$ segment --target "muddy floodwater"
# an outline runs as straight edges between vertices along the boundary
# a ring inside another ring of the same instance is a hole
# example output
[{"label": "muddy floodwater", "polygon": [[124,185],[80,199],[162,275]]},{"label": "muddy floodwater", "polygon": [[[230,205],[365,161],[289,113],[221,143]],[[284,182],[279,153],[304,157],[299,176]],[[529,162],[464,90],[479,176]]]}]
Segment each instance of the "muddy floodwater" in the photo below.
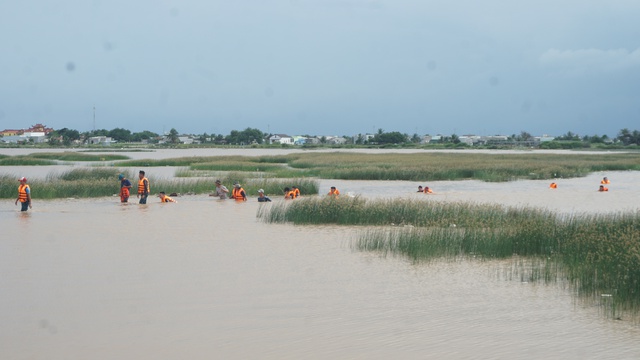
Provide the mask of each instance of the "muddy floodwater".
[{"label": "muddy floodwater", "polygon": [[[39,200],[33,188],[33,210],[22,214],[10,198],[0,203],[0,359],[512,359],[640,359],[640,325],[625,318],[615,320],[602,315],[602,304],[580,301],[566,284],[525,283],[510,271],[510,260],[491,261],[461,260],[414,264],[406,259],[354,250],[352,244],[362,227],[302,226],[263,223],[255,217],[260,205],[252,193],[248,202],[221,201],[205,195],[175,197],[179,202],[163,204],[151,197],[147,205],[118,203],[118,198]],[[321,193],[334,184],[344,194],[372,197],[403,197],[431,201],[493,202],[513,206],[537,206],[564,213],[638,211],[640,172],[607,172],[576,179],[560,179],[556,190],[547,189],[549,181],[521,181],[497,184],[473,181],[427,182],[320,181]],[[40,167],[0,167],[0,173],[42,177]],[[603,175],[612,180],[607,194],[595,191]],[[434,189],[434,195],[416,194],[417,185],[427,185]],[[178,150],[165,157],[185,156]],[[270,194],[275,202],[283,201],[278,194]]]}]

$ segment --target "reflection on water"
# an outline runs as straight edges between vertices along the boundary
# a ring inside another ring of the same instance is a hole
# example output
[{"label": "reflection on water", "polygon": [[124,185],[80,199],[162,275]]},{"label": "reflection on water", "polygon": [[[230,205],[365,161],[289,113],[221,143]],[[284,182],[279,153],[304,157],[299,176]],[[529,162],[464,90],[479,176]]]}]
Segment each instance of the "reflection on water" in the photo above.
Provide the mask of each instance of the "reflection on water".
[{"label": "reflection on water", "polygon": [[577,306],[568,290],[562,286],[522,282],[518,277],[503,277],[507,261],[441,261],[416,265],[404,259],[350,250],[359,228],[264,224],[255,218],[259,205],[254,198],[246,203],[217,200],[204,196],[179,197],[179,202],[162,204],[154,197],[145,205],[119,203],[117,198],[78,200],[38,201],[33,211],[23,215],[8,200],[0,205],[0,225],[4,231],[0,245],[0,309],[3,322],[0,338],[4,358],[79,358],[151,358],[261,358],[265,359],[304,358],[319,359],[386,358],[636,358],[639,350],[640,329],[629,322],[609,320],[600,316],[596,307]]},{"label": "reflection on water", "polygon": [[[439,261],[416,265],[403,258],[353,251],[351,245],[361,228],[350,227],[265,224],[255,218],[259,205],[254,197],[246,203],[216,200],[205,195],[179,197],[179,202],[163,204],[151,196],[147,205],[139,205],[134,197],[129,204],[119,204],[119,198],[40,200],[34,187],[34,209],[22,214],[9,198],[0,203],[0,289],[1,346],[3,358],[37,358],[58,359],[81,358],[177,358],[204,359],[219,358],[304,359],[545,358],[581,359],[586,358],[635,359],[640,351],[640,328],[628,321],[614,321],[601,316],[599,305],[581,305],[562,283],[546,285],[524,281],[508,261]],[[565,213],[635,211],[640,197],[639,172],[611,172],[578,179],[558,180],[559,189],[549,190],[547,181],[520,181],[511,183],[453,182],[391,182],[321,180],[320,194],[335,184],[342,193],[374,198],[401,197],[431,201],[492,202],[515,206],[537,206]],[[31,167],[14,172],[21,175],[46,177],[50,169]],[[609,193],[597,193],[598,182],[605,175],[612,180]],[[147,174],[171,178],[173,169],[149,168]],[[432,187],[434,195],[413,193],[418,184]],[[184,152],[164,152],[163,157],[181,157]],[[152,157],[147,153],[137,153],[136,158]],[[280,195],[268,194],[277,202]]]}]

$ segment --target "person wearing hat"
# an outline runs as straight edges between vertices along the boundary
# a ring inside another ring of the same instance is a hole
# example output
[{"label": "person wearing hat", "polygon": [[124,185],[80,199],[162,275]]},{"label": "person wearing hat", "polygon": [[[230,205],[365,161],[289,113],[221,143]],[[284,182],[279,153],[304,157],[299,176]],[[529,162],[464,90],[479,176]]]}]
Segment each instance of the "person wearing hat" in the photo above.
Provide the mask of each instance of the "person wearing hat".
[{"label": "person wearing hat", "polygon": [[120,194],[121,203],[127,203],[130,195],[130,190],[132,186],[131,182],[130,182],[122,173],[118,175],[118,179],[119,179],[121,183]]},{"label": "person wearing hat", "polygon": [[232,198],[238,201],[247,201],[247,197],[245,191],[238,182],[236,182],[232,191]]},{"label": "person wearing hat", "polygon": [[141,170],[139,174],[138,193],[137,196],[140,200],[139,201],[140,204],[146,204],[148,196],[150,192],[150,188],[149,181],[145,176],[145,172]]},{"label": "person wearing hat", "polygon": [[258,192],[258,202],[270,202],[272,201],[269,197],[265,196],[264,191],[263,189],[259,189]]},{"label": "person wearing hat", "polygon": [[222,184],[220,180],[216,180],[215,183],[216,186],[215,193],[209,195],[218,197],[222,200],[226,199],[229,192],[229,190],[223,185]]},{"label": "person wearing hat", "polygon": [[32,208],[30,190],[30,188],[25,177],[19,179],[20,184],[18,188],[18,197],[15,202],[16,206],[19,200],[21,203],[21,211],[26,211],[30,208]]}]

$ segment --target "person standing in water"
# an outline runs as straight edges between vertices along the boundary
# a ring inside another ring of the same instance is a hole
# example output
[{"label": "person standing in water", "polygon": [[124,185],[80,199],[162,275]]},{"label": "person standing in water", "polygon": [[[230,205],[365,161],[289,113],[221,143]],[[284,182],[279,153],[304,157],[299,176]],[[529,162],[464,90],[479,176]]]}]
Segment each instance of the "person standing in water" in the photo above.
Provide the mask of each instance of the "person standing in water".
[{"label": "person standing in water", "polygon": [[259,189],[258,192],[258,202],[271,202],[272,200],[264,194],[264,190],[263,189]]},{"label": "person standing in water", "polygon": [[127,203],[130,196],[130,190],[132,186],[131,182],[123,175],[125,174],[120,174],[119,173],[118,178],[120,181],[121,185],[120,190],[120,195],[121,203]]},{"label": "person standing in water", "polygon": [[229,190],[223,185],[222,184],[220,180],[216,180],[215,183],[216,187],[215,189],[215,193],[211,194],[209,195],[218,197],[222,200],[226,199],[229,192]]},{"label": "person standing in water", "polygon": [[148,196],[150,192],[150,188],[149,181],[145,176],[145,172],[141,170],[139,173],[138,193],[137,197],[140,199],[139,202],[141,204],[146,204]]},{"label": "person standing in water", "polygon": [[245,191],[238,182],[236,182],[232,191],[232,198],[238,201],[247,201],[247,197]]},{"label": "person standing in water", "polygon": [[24,212],[31,208],[32,208],[32,203],[30,191],[30,187],[27,183],[27,178],[23,177],[19,179],[18,196],[15,202],[15,206],[19,202],[21,202],[21,211]]}]

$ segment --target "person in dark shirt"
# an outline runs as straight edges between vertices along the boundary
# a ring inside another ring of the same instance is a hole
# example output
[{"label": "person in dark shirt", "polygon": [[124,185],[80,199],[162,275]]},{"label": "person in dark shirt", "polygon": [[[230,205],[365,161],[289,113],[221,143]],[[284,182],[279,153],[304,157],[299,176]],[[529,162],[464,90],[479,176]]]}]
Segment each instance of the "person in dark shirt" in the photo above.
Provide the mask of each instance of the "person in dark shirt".
[{"label": "person in dark shirt", "polygon": [[118,179],[119,179],[121,183],[120,194],[120,198],[122,203],[127,203],[130,195],[130,190],[132,186],[131,182],[129,180],[125,178],[124,174],[119,174]]},{"label": "person in dark shirt", "polygon": [[258,202],[270,202],[272,201],[269,197],[265,196],[264,191],[263,189],[259,189],[258,192]]}]

